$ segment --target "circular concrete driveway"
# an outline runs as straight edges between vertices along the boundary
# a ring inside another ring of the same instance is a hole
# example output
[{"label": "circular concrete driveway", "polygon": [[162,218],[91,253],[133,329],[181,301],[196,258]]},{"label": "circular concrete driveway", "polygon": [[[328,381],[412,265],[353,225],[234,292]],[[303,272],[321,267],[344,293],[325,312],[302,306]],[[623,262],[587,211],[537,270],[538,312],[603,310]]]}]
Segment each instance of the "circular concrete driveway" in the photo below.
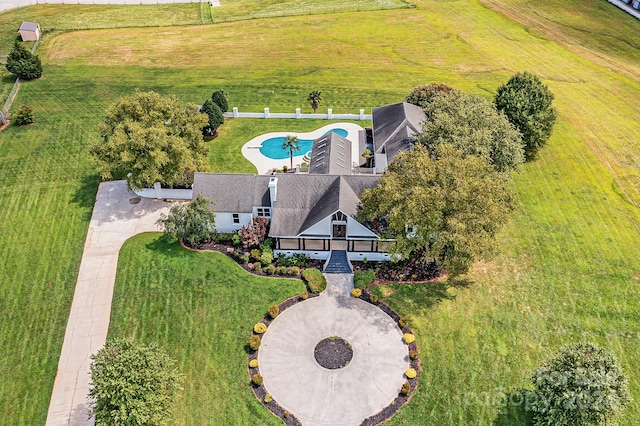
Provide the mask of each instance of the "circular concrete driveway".
[{"label": "circular concrete driveway", "polygon": [[[391,318],[375,306],[356,298],[344,295],[323,295],[301,302],[286,310],[273,321],[264,336],[258,354],[260,372],[264,379],[264,387],[282,407],[296,416],[305,426],[326,425],[358,425],[366,418],[382,410],[396,398],[405,379],[403,375],[409,365],[408,350],[402,339],[402,332]],[[340,336],[352,344],[353,358],[345,368],[333,370],[322,368],[314,359],[314,349],[318,342],[330,336]]]}]

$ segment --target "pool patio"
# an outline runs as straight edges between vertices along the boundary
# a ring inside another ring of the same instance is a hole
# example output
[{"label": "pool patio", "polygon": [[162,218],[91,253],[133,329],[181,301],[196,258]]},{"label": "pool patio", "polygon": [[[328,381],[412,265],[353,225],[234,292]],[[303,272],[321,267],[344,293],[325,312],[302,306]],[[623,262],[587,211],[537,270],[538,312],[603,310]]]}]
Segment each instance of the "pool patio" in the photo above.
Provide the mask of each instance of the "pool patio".
[{"label": "pool patio", "polygon": [[[326,125],[314,131],[305,133],[295,132],[273,132],[260,135],[252,139],[243,145],[242,150],[242,155],[255,166],[259,174],[267,174],[273,169],[280,169],[284,166],[290,167],[290,161],[288,156],[284,159],[275,160],[267,157],[260,152],[260,148],[263,142],[271,138],[289,136],[296,136],[300,139],[316,139],[333,129],[343,129],[347,131],[347,138],[352,144],[352,152],[359,153],[359,144],[360,132],[364,130],[361,126],[351,123],[338,122]],[[293,163],[294,167],[303,162],[303,157],[307,152],[296,152],[293,158]]]}]

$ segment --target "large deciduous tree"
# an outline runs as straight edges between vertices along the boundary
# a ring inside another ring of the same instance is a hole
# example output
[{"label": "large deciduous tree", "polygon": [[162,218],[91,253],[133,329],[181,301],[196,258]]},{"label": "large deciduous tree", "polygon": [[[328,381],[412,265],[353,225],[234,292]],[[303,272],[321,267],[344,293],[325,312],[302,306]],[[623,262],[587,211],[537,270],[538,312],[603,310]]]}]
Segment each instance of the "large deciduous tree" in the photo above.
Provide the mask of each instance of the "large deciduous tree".
[{"label": "large deciduous tree", "polygon": [[456,90],[444,83],[430,83],[414,87],[407,97],[405,99],[406,102],[425,108],[438,96],[445,96]]},{"label": "large deciduous tree", "polygon": [[171,409],[181,385],[182,378],[175,365],[175,361],[156,345],[145,346],[121,339],[108,340],[104,347],[91,357],[92,361],[90,368],[91,378],[91,388],[89,394],[91,401],[90,414],[95,416],[97,425],[154,425],[169,424]]},{"label": "large deciduous tree", "polygon": [[466,272],[474,260],[487,257],[493,253],[495,246],[495,236],[516,206],[515,195],[509,184],[509,175],[495,170],[487,159],[475,156],[467,156],[447,143],[435,148],[435,157],[424,147],[416,146],[413,151],[400,153],[389,166],[375,188],[365,191],[361,197],[362,207],[359,216],[384,236],[396,240],[391,244],[390,252],[404,258],[419,254],[425,263],[433,262],[453,275]]},{"label": "large deciduous tree", "polygon": [[6,59],[6,69],[12,74],[24,80],[31,80],[41,77],[43,72],[41,62],[38,56],[33,54],[22,45],[22,43],[16,40],[11,51]]},{"label": "large deciduous tree", "polygon": [[203,140],[201,131],[208,123],[207,116],[199,112],[196,104],[181,105],[177,99],[172,97],[163,97],[154,92],[140,92],[122,98],[107,109],[104,120],[100,128],[101,140],[90,145],[90,151],[97,163],[103,179],[110,179],[114,177],[123,177],[131,172],[130,184],[137,187],[150,187],[157,181],[169,186],[185,181],[185,175],[205,168],[208,150]]},{"label": "large deciduous tree", "polygon": [[506,171],[515,169],[524,162],[524,153],[522,140],[519,133],[503,114],[497,112],[494,106],[483,98],[476,95],[470,95],[460,91],[451,91],[445,96],[437,96],[423,108],[428,118],[423,127],[423,131],[418,138],[418,142],[424,145],[433,153],[440,145],[449,144],[469,155],[473,155],[489,159],[497,171]]},{"label": "large deciduous tree", "polygon": [[529,397],[529,410],[534,413],[535,425],[540,426],[580,426],[605,424],[630,401],[626,379],[616,359],[602,348],[592,343],[578,343],[568,345],[560,349],[559,353],[534,373],[532,380],[535,390]]},{"label": "large deciduous tree", "polygon": [[524,72],[513,75],[507,83],[498,88],[494,100],[496,108],[504,113],[511,123],[520,131],[524,144],[525,153],[527,160],[534,159],[539,149],[545,145],[552,133],[557,116],[556,112],[552,105],[554,96],[547,86],[543,84],[537,76],[528,72]]},{"label": "large deciduous tree", "polygon": [[164,228],[164,233],[171,238],[181,239],[190,244],[205,242],[214,238],[216,233],[215,214],[211,206],[211,201],[199,195],[197,198],[188,203],[178,204],[172,206],[168,215],[162,214],[156,224]]}]

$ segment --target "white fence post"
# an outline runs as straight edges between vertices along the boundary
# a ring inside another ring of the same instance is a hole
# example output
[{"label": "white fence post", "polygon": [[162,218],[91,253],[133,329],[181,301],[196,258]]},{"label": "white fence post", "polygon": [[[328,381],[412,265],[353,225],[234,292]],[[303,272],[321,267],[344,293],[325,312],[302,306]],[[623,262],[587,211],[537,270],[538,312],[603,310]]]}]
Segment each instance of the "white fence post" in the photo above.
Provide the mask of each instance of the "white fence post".
[{"label": "white fence post", "polygon": [[264,118],[269,118],[269,108],[264,108]]},{"label": "white fence post", "polygon": [[296,119],[300,119],[301,117],[301,110],[300,108],[296,108],[295,115],[296,113]]},{"label": "white fence post", "polygon": [[238,118],[238,109],[237,107],[233,107],[233,118]]},{"label": "white fence post", "polygon": [[162,199],[162,192],[161,185],[159,182],[155,182],[157,183],[154,183],[154,187],[156,198],[157,199]]},{"label": "white fence post", "polygon": [[364,109],[360,109],[360,120],[364,120]]},{"label": "white fence post", "polygon": [[327,119],[332,119],[333,117],[332,109],[330,108],[329,107],[327,114]]}]

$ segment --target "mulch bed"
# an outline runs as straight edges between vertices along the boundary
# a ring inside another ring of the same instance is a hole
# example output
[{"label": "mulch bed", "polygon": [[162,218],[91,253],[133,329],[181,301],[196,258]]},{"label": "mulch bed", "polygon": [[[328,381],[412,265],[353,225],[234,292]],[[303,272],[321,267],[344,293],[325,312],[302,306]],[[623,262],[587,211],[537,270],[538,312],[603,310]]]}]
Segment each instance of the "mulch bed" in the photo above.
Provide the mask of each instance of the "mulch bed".
[{"label": "mulch bed", "polygon": [[320,341],[314,349],[314,358],[319,365],[327,369],[333,370],[343,368],[348,365],[353,357],[353,350],[351,345],[344,339],[338,336],[331,336]]}]

